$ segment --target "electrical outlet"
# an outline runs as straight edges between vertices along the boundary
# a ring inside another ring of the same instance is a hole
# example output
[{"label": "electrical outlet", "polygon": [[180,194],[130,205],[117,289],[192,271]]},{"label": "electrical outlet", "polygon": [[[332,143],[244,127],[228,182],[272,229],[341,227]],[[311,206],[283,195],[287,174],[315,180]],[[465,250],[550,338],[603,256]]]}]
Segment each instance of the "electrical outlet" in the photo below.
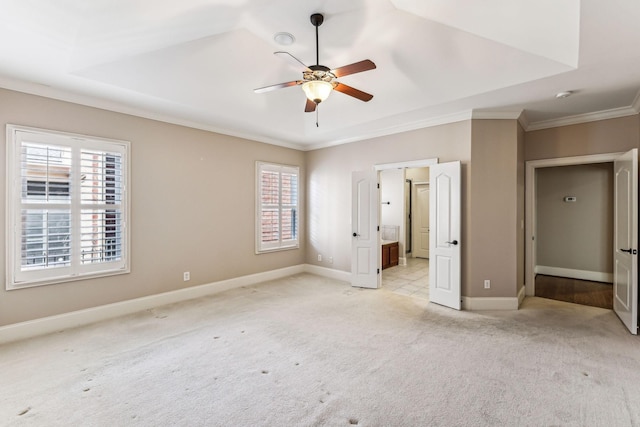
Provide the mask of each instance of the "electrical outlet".
[{"label": "electrical outlet", "polygon": [[320,254],[318,254],[317,258],[318,262],[322,262],[322,255]]},{"label": "electrical outlet", "polygon": [[184,272],[183,275],[183,281],[189,281],[190,279],[190,272]]},{"label": "electrical outlet", "polygon": [[333,257],[329,257],[328,259],[328,263],[331,264],[333,264]]},{"label": "electrical outlet", "polygon": [[488,279],[484,280],[484,289],[490,289],[490,281],[491,280]]}]

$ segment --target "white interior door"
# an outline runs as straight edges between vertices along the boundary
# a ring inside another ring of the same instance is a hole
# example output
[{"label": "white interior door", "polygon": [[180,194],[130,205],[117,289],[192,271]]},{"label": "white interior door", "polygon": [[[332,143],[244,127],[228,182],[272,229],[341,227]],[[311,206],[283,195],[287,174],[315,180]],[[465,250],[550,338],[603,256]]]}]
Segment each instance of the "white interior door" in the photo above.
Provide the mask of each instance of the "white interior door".
[{"label": "white interior door", "polygon": [[459,310],[461,306],[461,246],[460,242],[461,234],[461,163],[455,162],[437,164],[430,167],[430,218],[431,222],[430,233],[429,296],[430,301],[439,304]]},{"label": "white interior door", "polygon": [[429,258],[429,228],[430,224],[429,219],[429,184],[415,184],[415,198],[413,218],[414,219],[413,228],[413,240],[412,251],[414,257],[423,258]]},{"label": "white interior door", "polygon": [[380,288],[380,260],[378,223],[379,211],[379,191],[377,171],[362,171],[352,173],[352,267],[351,282],[352,286],[370,288]]},{"label": "white interior door", "polygon": [[638,153],[636,148],[619,157],[614,163],[614,296],[613,306],[614,310],[624,324],[633,335],[637,334],[638,323],[637,260],[637,209]]}]

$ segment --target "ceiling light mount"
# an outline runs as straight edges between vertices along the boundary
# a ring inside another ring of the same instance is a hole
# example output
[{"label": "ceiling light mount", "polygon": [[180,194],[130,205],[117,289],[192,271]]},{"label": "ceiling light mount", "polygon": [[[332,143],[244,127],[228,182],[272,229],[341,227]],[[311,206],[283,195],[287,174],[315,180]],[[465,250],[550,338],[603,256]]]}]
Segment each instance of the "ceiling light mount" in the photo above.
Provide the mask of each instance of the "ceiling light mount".
[{"label": "ceiling light mount", "polygon": [[558,93],[557,93],[555,97],[558,99],[561,99],[566,98],[572,95],[574,93],[571,91],[563,91]]},{"label": "ceiling light mount", "polygon": [[295,42],[295,38],[292,34],[285,32],[279,32],[275,34],[273,38],[276,43],[280,45],[287,46],[291,45]]}]

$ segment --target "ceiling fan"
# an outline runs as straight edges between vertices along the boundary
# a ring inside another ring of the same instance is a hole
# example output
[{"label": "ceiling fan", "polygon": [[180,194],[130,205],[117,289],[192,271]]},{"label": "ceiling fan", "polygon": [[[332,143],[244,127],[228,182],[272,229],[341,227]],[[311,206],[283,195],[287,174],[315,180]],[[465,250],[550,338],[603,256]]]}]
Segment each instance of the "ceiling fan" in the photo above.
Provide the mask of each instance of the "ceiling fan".
[{"label": "ceiling fan", "polygon": [[317,105],[327,99],[327,98],[333,90],[340,92],[366,102],[370,101],[374,96],[339,82],[335,79],[348,75],[370,70],[375,69],[376,65],[368,59],[338,68],[332,69],[319,64],[318,27],[324,22],[324,16],[319,13],[315,13],[310,16],[311,23],[315,26],[316,36],[316,65],[307,66],[301,61],[287,52],[275,52],[274,54],[281,55],[294,60],[299,64],[303,66],[303,76],[302,80],[296,80],[255,89],[254,92],[259,93],[263,93],[277,89],[300,85],[305,93],[307,99],[306,101],[305,112],[311,112],[316,111]]}]

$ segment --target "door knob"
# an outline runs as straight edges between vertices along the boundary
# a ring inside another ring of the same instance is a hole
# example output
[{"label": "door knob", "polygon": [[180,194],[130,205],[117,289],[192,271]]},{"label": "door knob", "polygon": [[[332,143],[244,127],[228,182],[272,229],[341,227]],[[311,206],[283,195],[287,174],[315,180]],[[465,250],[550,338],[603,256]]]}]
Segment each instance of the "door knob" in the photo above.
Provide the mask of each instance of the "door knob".
[{"label": "door knob", "polygon": [[356,237],[361,236],[355,232],[353,233],[353,237]]},{"label": "door knob", "polygon": [[458,241],[456,240],[452,240],[454,241],[446,241],[445,243],[451,244],[453,245],[457,245],[458,243]]}]

